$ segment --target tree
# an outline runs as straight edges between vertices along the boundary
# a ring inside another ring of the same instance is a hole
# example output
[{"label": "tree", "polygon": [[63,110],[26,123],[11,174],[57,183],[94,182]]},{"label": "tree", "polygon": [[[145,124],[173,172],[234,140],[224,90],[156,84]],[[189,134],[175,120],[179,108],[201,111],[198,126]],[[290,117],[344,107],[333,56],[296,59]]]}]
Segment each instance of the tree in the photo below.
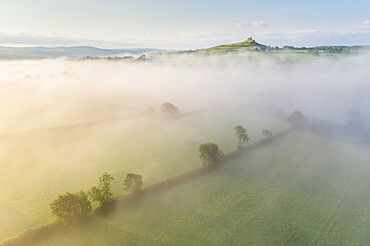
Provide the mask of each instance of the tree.
[{"label": "tree", "polygon": [[137,194],[139,193],[141,188],[143,185],[142,176],[134,173],[127,173],[126,177],[124,180],[124,190],[127,192],[134,193],[132,194]]},{"label": "tree", "polygon": [[234,127],[236,137],[238,138],[238,150],[240,150],[242,146],[242,144],[247,142],[249,139],[247,132],[246,134],[247,130],[240,125],[236,125],[238,126]]},{"label": "tree", "polygon": [[272,132],[268,130],[264,129],[263,128],[262,133],[265,135],[266,139],[266,140],[272,137]]},{"label": "tree", "polygon": [[207,166],[213,165],[219,163],[222,159],[224,155],[222,151],[220,150],[219,149],[218,145],[214,143],[209,142],[207,143],[201,144],[199,147],[200,157],[203,161],[204,165]]},{"label": "tree", "polygon": [[178,109],[177,107],[176,107],[172,104],[168,102],[166,102],[161,105],[160,109],[162,113],[163,114],[168,116],[172,116],[173,114],[177,114],[179,110]]},{"label": "tree", "polygon": [[71,222],[75,222],[84,220],[88,218],[91,211],[91,204],[88,198],[87,194],[81,191],[77,193],[72,193],[68,192],[62,195],[59,195],[58,198],[53,201],[50,205],[51,209],[51,213],[55,216],[65,224],[70,224]]},{"label": "tree", "polygon": [[88,193],[90,197],[93,201],[99,201],[102,207],[106,205],[110,202],[111,202],[113,195],[110,191],[111,187],[111,183],[114,179],[112,175],[106,172],[104,172],[100,178],[99,176],[98,186],[94,186],[90,189]]},{"label": "tree", "polygon": [[291,127],[297,128],[301,128],[303,126],[304,122],[304,118],[301,112],[299,111],[294,111],[289,118],[289,122],[291,123]]}]

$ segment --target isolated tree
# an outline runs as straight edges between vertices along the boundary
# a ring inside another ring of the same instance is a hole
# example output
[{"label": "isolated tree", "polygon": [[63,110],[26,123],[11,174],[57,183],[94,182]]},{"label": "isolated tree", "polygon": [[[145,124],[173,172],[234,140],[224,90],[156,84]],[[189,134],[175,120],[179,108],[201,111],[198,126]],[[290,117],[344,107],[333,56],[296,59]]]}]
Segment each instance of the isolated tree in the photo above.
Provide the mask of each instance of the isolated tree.
[{"label": "isolated tree", "polygon": [[127,172],[126,177],[124,180],[124,190],[127,192],[134,193],[132,194],[137,194],[139,193],[141,188],[143,185],[142,176],[134,173],[128,173]]},{"label": "isolated tree", "polygon": [[264,129],[263,128],[262,133],[265,135],[266,139],[266,140],[272,137],[272,132],[268,130]]},{"label": "isolated tree", "polygon": [[247,132],[246,134],[247,130],[240,125],[236,125],[238,126],[234,127],[236,138],[237,136],[238,142],[238,150],[240,150],[242,146],[242,144],[247,142],[249,139]]},{"label": "isolated tree", "polygon": [[200,157],[203,161],[204,165],[207,166],[213,165],[219,163],[222,159],[224,155],[222,151],[220,150],[219,149],[218,145],[214,143],[209,142],[207,143],[201,144],[199,147]]},{"label": "isolated tree", "polygon": [[301,112],[299,111],[294,111],[289,118],[289,122],[291,123],[291,127],[297,128],[301,128],[303,126],[304,122],[304,118]]},{"label": "isolated tree", "polygon": [[90,198],[94,201],[99,201],[102,207],[103,207],[111,202],[113,195],[110,190],[111,188],[111,183],[114,179],[112,175],[106,172],[104,172],[101,177],[99,177],[98,185],[96,186],[91,187],[91,188],[88,193]]},{"label": "isolated tree", "polygon": [[91,204],[88,198],[87,194],[82,191],[76,193],[70,193],[68,192],[62,195],[59,195],[58,198],[53,201],[50,205],[52,214],[65,224],[69,224],[73,222],[81,221],[87,219],[91,211]]},{"label": "isolated tree", "polygon": [[172,116],[173,114],[177,114],[179,110],[178,109],[177,107],[176,107],[172,104],[168,102],[164,103],[163,103],[160,108],[162,114],[169,116]]}]

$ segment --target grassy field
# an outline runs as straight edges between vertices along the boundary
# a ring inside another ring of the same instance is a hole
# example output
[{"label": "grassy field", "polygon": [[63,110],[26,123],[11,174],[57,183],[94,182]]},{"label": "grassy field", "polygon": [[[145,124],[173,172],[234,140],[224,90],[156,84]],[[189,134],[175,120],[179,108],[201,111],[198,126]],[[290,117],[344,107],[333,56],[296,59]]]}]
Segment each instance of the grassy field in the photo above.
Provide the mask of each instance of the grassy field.
[{"label": "grassy field", "polygon": [[336,141],[307,132],[293,132],[271,144],[239,156],[215,170],[190,182],[165,192],[146,197],[135,204],[127,205],[106,217],[98,217],[79,229],[46,242],[41,245],[368,245],[370,238],[370,203],[369,188],[370,160],[369,151],[363,147]]},{"label": "grassy field", "polygon": [[208,141],[213,141],[219,144],[222,150],[226,153],[233,151],[236,145],[233,128],[236,124],[241,124],[248,128],[251,143],[262,138],[261,130],[265,128],[277,132],[287,127],[286,123],[270,119],[266,119],[241,113],[210,112],[187,115],[170,120],[154,115],[130,115],[119,120],[93,124],[81,125],[34,131],[13,135],[0,136],[0,175],[0,241],[11,237],[28,229],[53,221],[50,211],[49,204],[57,195],[68,191],[73,192],[81,189],[85,190],[96,184],[98,176],[105,171],[111,173],[115,178],[112,188],[115,196],[123,193],[123,178],[127,172],[135,172],[143,175],[144,185],[149,185],[186,172],[200,166],[201,162],[198,156],[198,144]]}]

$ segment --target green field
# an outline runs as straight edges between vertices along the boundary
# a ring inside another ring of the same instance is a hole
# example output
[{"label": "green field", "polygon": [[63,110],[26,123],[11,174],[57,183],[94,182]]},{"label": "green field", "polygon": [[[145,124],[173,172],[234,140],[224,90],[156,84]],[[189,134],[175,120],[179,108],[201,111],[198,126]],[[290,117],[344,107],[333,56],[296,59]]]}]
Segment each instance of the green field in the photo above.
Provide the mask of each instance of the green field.
[{"label": "green field", "polygon": [[364,147],[336,141],[307,132],[292,132],[272,143],[256,150],[247,152],[226,163],[214,171],[168,191],[143,198],[137,203],[123,207],[106,217],[98,217],[79,229],[45,242],[41,245],[368,245],[370,241],[370,201],[369,190],[370,158],[368,150]]},{"label": "green field", "polygon": [[0,180],[0,241],[14,236],[24,231],[50,222],[54,220],[50,213],[49,203],[61,193],[77,191],[81,189],[85,190],[96,184],[98,176],[105,171],[111,173],[115,178],[112,186],[115,197],[123,193],[123,178],[127,172],[135,172],[143,175],[144,185],[153,184],[186,172],[202,165],[198,155],[198,144],[208,141],[215,141],[225,153],[233,151],[237,147],[233,129],[236,124],[241,124],[248,128],[251,143],[263,138],[261,130],[265,128],[277,132],[287,127],[287,123],[240,113],[210,112],[189,114],[170,120],[155,114],[151,115],[129,115],[118,120],[95,124],[81,125],[36,131],[0,137],[0,173],[4,174]]}]

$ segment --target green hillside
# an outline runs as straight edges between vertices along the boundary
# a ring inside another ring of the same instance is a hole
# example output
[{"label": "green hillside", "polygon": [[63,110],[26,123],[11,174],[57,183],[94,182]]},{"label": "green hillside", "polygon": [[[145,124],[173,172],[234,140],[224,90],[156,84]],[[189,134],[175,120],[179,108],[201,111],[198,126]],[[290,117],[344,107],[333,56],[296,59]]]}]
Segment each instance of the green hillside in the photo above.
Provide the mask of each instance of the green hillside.
[{"label": "green hillside", "polygon": [[235,43],[223,45],[221,45],[205,49],[200,50],[198,51],[205,52],[219,52],[238,51],[252,51],[263,50],[267,48],[267,46],[257,43],[255,40],[250,37],[246,40],[242,42]]},{"label": "green hillside", "polygon": [[298,47],[290,46],[276,47],[278,46],[273,47],[261,44],[257,42],[251,37],[246,40],[241,42],[215,46],[209,48],[179,52],[182,53],[204,53],[208,54],[219,53],[242,51],[253,51],[258,52],[265,55],[265,56],[257,56],[262,58],[266,58],[266,56],[279,58],[283,55],[283,57],[290,56],[294,56],[297,58],[301,58],[305,55],[314,56],[322,55],[345,54],[349,54],[368,53],[370,50],[370,46],[327,46],[305,47]]},{"label": "green hillside", "polygon": [[185,184],[168,191],[144,198],[134,204],[128,205],[105,217],[98,217],[79,229],[44,242],[42,245],[199,245],[368,245],[370,224],[369,201],[369,165],[370,157],[366,148],[332,140],[309,132],[293,132],[266,146],[246,153],[223,165],[218,169]]}]

